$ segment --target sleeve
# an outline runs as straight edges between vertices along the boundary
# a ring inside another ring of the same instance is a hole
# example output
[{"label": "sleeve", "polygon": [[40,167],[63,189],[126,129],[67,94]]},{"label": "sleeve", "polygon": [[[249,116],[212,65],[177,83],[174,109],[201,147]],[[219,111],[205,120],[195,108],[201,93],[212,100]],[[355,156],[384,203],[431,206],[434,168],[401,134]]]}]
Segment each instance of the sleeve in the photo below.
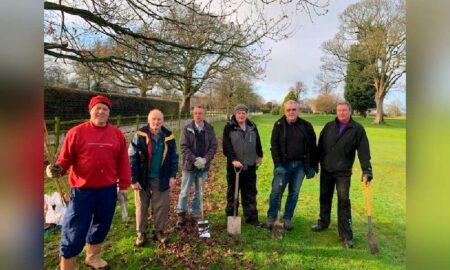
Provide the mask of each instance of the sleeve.
[{"label": "sleeve", "polygon": [[188,132],[186,127],[184,127],[181,132],[180,141],[180,147],[182,156],[190,163],[194,163],[195,161],[196,156],[195,155],[192,151],[187,138],[188,134],[186,133]]},{"label": "sleeve", "polygon": [[279,141],[279,134],[278,121],[274,124],[271,137],[271,153],[273,161],[275,167],[283,165],[282,164],[282,160],[280,156]]},{"label": "sleeve", "polygon": [[171,153],[170,158],[170,177],[171,177],[175,178],[177,173],[178,167],[178,157],[176,143],[175,139],[173,139],[172,142],[173,142],[172,145],[170,153]]},{"label": "sleeve", "polygon": [[214,129],[211,125],[211,131],[210,142],[209,147],[205,156],[208,165],[209,165],[211,161],[212,161],[217,150],[217,140],[215,134]]},{"label": "sleeve", "polygon": [[263,153],[261,141],[260,136],[258,130],[255,125],[256,139],[256,152],[257,156],[262,158],[263,157]]},{"label": "sleeve", "polygon": [[370,160],[371,160],[369,142],[368,143],[368,138],[366,134],[365,130],[362,126],[361,129],[359,133],[358,144],[357,143],[358,158],[360,162],[361,168],[364,174],[368,173],[372,174],[372,168]]},{"label": "sleeve", "polygon": [[139,181],[140,177],[140,167],[141,159],[140,161],[138,142],[139,138],[137,134],[135,134],[130,142],[128,149],[128,154],[130,167],[131,169],[131,183],[135,184]]},{"label": "sleeve", "polygon": [[117,166],[118,168],[119,190],[125,190],[130,186],[131,180],[131,172],[129,159],[127,151],[127,143],[125,137],[119,130],[120,134],[121,146],[119,155],[118,156]]},{"label": "sleeve", "polygon": [[64,175],[70,167],[75,162],[76,156],[76,134],[73,129],[72,129],[67,132],[67,133],[60,151],[60,153],[56,162],[54,162],[62,167],[62,175]]},{"label": "sleeve", "polygon": [[223,136],[223,153],[227,158],[228,161],[232,161],[237,160],[236,155],[234,152],[232,145],[230,136],[230,132],[231,126],[228,124],[227,124],[224,129]]}]

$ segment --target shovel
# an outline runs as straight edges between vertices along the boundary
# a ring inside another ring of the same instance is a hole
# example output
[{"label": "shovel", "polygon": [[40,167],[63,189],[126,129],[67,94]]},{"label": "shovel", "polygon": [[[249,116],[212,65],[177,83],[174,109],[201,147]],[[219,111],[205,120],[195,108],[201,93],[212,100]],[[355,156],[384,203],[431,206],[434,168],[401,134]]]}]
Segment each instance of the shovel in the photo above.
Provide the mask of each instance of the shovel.
[{"label": "shovel", "polygon": [[210,238],[209,225],[208,220],[204,220],[203,197],[203,172],[201,172],[198,176],[197,180],[198,187],[199,185],[200,201],[201,219],[197,222],[198,228],[199,237],[204,238]]},{"label": "shovel", "polygon": [[370,250],[372,254],[376,254],[378,251],[378,247],[376,242],[372,231],[371,212],[370,192],[369,188],[370,184],[370,182],[366,181],[365,184],[365,191],[366,207],[368,219],[368,232],[367,237]]},{"label": "shovel", "polygon": [[278,189],[279,193],[278,210],[277,218],[273,226],[272,231],[272,238],[276,240],[280,240],[283,238],[284,228],[284,224],[281,220],[282,213],[281,212],[282,191],[282,181],[284,176],[284,172],[278,172],[276,173],[276,177],[278,180]]},{"label": "shovel", "polygon": [[121,216],[123,221],[126,222],[128,221],[128,217],[127,202],[128,200],[127,195],[120,192],[118,192],[117,196],[120,204],[121,212]]},{"label": "shovel", "polygon": [[241,167],[237,170],[234,166],[234,170],[236,174],[235,178],[235,182],[234,203],[234,211],[233,216],[228,216],[227,223],[227,231],[230,236],[234,236],[242,234],[241,233],[241,217],[237,216],[237,205],[238,201],[239,185],[239,175],[242,169],[242,167]]}]

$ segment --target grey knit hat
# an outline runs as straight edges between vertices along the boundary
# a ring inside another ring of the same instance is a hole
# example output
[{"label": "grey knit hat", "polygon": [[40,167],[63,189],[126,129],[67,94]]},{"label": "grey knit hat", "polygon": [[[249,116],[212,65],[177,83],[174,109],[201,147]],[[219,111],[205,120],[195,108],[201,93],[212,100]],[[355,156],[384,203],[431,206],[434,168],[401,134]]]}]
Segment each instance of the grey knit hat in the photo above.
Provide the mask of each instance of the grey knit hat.
[{"label": "grey knit hat", "polygon": [[234,114],[235,114],[239,111],[246,111],[244,112],[248,113],[248,107],[246,105],[242,104],[239,104],[235,106],[234,110]]}]

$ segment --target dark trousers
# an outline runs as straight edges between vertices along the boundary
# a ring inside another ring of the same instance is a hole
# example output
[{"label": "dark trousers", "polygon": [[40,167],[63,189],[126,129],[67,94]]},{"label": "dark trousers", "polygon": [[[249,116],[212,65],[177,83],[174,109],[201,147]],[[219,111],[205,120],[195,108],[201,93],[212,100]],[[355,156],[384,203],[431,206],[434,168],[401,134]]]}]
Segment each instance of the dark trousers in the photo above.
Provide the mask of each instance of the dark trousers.
[{"label": "dark trousers", "polygon": [[64,215],[62,223],[60,254],[67,259],[78,255],[83,249],[86,242],[90,244],[98,244],[103,242],[110,228],[115,210],[117,194],[117,185],[113,185],[109,187],[99,188],[71,188],[72,198]]},{"label": "dark trousers", "polygon": [[335,186],[337,191],[338,201],[337,213],[338,215],[338,228],[339,236],[343,239],[352,240],[353,238],[351,211],[351,204],[349,196],[350,182],[350,176],[336,176],[326,171],[322,170],[320,176],[320,217],[318,221],[322,226],[328,227],[330,223],[331,210],[332,206],[332,202]]},{"label": "dark trousers", "polygon": [[[239,186],[241,198],[246,223],[252,223],[258,221],[258,215],[256,197],[257,193],[256,182],[256,166],[249,166],[247,170],[241,170],[239,177]],[[236,175],[234,170],[232,166],[228,165],[227,168],[227,197],[226,216],[234,216],[234,196]],[[238,212],[239,204],[239,199],[236,206],[236,212]]]}]

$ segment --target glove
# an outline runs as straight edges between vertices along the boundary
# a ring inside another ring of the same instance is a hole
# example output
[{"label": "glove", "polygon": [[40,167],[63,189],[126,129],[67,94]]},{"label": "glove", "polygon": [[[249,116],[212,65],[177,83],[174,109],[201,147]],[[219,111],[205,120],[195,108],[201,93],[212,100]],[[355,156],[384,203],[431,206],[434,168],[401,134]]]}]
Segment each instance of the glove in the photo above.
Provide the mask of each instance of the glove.
[{"label": "glove", "polygon": [[197,157],[195,160],[194,165],[197,169],[201,170],[205,168],[206,164],[206,159],[201,157]]},{"label": "glove", "polygon": [[276,166],[275,170],[275,174],[278,175],[284,175],[285,173],[285,168],[282,166]]},{"label": "glove", "polygon": [[51,164],[46,167],[46,175],[51,178],[56,178],[61,176],[62,168],[60,165],[56,164],[52,165]]},{"label": "glove", "polygon": [[362,174],[361,181],[364,181],[364,176],[367,180],[367,182],[370,182],[373,178],[373,176],[371,172],[365,172]]},{"label": "glove", "polygon": [[314,177],[316,173],[316,171],[312,168],[307,168],[306,172],[305,172],[307,180],[308,179],[310,179]]},{"label": "glove", "polygon": [[123,198],[126,202],[128,198],[128,191],[127,189],[125,190],[119,190],[117,195],[120,201],[120,198]]}]

